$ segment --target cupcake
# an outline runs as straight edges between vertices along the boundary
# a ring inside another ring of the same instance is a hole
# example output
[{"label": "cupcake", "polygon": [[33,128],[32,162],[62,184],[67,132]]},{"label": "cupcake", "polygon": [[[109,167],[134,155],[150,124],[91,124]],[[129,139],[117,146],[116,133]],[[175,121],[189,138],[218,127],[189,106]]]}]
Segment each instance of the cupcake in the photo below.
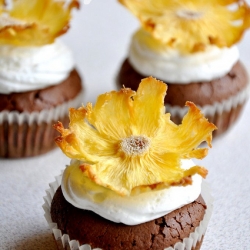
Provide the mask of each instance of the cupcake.
[{"label": "cupcake", "polygon": [[70,109],[70,119],[69,128],[65,129],[60,121],[54,126],[62,135],[55,139],[57,144],[67,156],[73,159],[63,172],[62,176],[56,178],[56,182],[50,184],[51,189],[47,191],[44,204],[45,216],[52,229],[55,240],[59,249],[100,249],[104,250],[127,249],[155,249],[159,250],[168,249],[200,249],[211,213],[212,203],[207,184],[202,181],[207,176],[207,169],[193,164],[191,158],[201,159],[207,155],[208,147],[198,148],[201,142],[206,141],[211,148],[212,132],[216,127],[206,119],[197,107],[191,102],[187,102],[188,112],[185,116],[181,125],[177,125],[170,120],[170,114],[164,112],[164,99],[167,87],[165,83],[150,77],[142,80],[136,92],[128,88],[123,88],[119,91],[112,91],[99,96],[93,108],[91,103],[77,109]]},{"label": "cupcake", "polygon": [[3,2],[1,5],[0,30],[0,143],[0,157],[12,158],[34,156],[47,152],[55,147],[54,138],[58,135],[52,126],[56,121],[60,120],[66,124],[68,123],[68,108],[80,106],[82,99],[82,84],[80,75],[75,67],[75,63],[70,49],[56,38],[66,32],[69,26],[69,22],[71,17],[71,9],[80,7],[77,0],[63,1],[48,0],[44,1],[34,0],[31,5],[29,0],[17,0],[6,6]]},{"label": "cupcake", "polygon": [[237,120],[249,96],[249,82],[247,73],[239,58],[239,52],[236,44],[241,38],[245,30],[250,27],[250,9],[245,1],[218,1],[214,2],[204,1],[172,1],[150,0],[146,1],[120,0],[133,14],[139,18],[141,26],[132,37],[128,55],[120,67],[117,77],[118,88],[124,86],[136,90],[140,79],[150,75],[162,80],[168,85],[168,93],[165,98],[166,111],[171,113],[171,118],[175,123],[179,124],[187,110],[185,106],[186,101],[192,101],[200,108],[206,117],[219,128],[213,135],[222,134],[230,128]]}]

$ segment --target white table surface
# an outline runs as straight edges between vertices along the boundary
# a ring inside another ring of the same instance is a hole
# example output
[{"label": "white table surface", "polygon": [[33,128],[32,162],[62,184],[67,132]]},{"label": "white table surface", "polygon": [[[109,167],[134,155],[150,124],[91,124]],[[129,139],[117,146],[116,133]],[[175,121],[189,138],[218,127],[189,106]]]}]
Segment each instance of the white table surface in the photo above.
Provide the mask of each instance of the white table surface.
[{"label": "white table surface", "polygon": [[[213,147],[206,158],[198,163],[209,169],[208,181],[211,185],[214,198],[214,212],[201,250],[237,250],[250,250],[250,102],[248,102],[243,114],[235,126],[227,133],[213,142]],[[41,156],[25,159],[0,159],[0,250],[11,249],[25,250],[42,249],[51,250],[56,249],[43,214],[43,197],[48,186],[70,160],[57,148],[56,150]],[[82,5],[81,11],[75,12],[70,31],[62,38],[73,50],[78,67],[84,79],[85,92],[84,103],[88,101],[94,102],[97,95],[115,88],[114,79],[118,69],[126,54],[131,35],[138,26],[137,20],[124,8],[114,0],[93,0],[89,5]],[[242,60],[250,70],[250,35],[248,31],[239,45]]]}]

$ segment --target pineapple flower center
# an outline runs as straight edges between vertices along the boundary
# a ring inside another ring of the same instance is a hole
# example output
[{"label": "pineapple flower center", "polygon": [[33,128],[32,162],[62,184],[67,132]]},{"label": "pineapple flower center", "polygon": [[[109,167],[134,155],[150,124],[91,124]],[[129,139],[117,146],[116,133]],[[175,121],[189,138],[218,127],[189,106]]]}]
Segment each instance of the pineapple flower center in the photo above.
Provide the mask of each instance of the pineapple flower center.
[{"label": "pineapple flower center", "polygon": [[176,13],[177,16],[181,18],[191,20],[195,20],[199,19],[204,15],[202,14],[204,13],[190,10],[178,10]]},{"label": "pineapple flower center", "polygon": [[132,136],[122,139],[121,144],[120,142],[121,149],[123,152],[130,156],[135,156],[142,155],[148,151],[150,147],[150,139],[147,137],[143,135],[139,135],[141,136]]}]

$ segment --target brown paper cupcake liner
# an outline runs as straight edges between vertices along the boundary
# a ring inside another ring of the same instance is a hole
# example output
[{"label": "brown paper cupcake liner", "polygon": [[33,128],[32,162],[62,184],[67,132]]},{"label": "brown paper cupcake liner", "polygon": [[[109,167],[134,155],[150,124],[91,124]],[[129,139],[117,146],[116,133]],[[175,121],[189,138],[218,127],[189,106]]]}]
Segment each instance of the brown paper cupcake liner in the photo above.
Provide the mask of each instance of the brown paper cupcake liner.
[{"label": "brown paper cupcake liner", "polygon": [[[213,132],[213,136],[217,136],[223,133],[231,127],[236,121],[240,116],[245,105],[249,97],[250,93],[250,84],[248,84],[247,88],[246,88],[228,99],[224,100],[220,102],[217,102],[212,105],[206,105],[202,107],[198,106],[201,110],[204,115],[208,120],[216,125],[218,129]],[[171,120],[177,124],[180,124],[182,121],[182,119],[187,112],[188,111],[187,107],[172,106],[167,104],[166,106],[166,112],[171,113]]]},{"label": "brown paper cupcake liner", "polygon": [[[56,177],[54,182],[49,184],[50,188],[46,192],[47,195],[44,198],[45,204],[44,202],[43,208],[45,213],[44,215],[49,225],[58,248],[58,249],[69,250],[103,250],[100,248],[96,248],[92,249],[90,245],[86,242],[86,244],[80,246],[79,242],[76,240],[68,238],[70,236],[66,234],[62,234],[62,230],[58,229],[57,224],[52,222],[50,211],[51,205],[52,200],[57,189],[61,184],[62,175]],[[200,249],[210,218],[212,214],[213,204],[213,197],[212,199],[210,188],[207,182],[203,181],[202,184],[201,194],[207,206],[207,208],[203,219],[193,233],[191,233],[189,237],[184,239],[183,242],[179,242],[174,245],[174,247],[168,247],[163,250],[196,250]]]},{"label": "brown paper cupcake liner", "polygon": [[68,122],[68,109],[71,107],[75,107],[80,106],[82,102],[83,94],[82,93],[72,100],[68,102],[51,109],[47,110],[43,110],[40,112],[30,112],[32,113],[24,112],[20,113],[15,111],[4,111],[0,112],[0,157],[9,158],[27,157],[42,154],[47,152],[55,147],[54,139],[59,133],[54,129],[52,125],[59,120],[66,126]]}]

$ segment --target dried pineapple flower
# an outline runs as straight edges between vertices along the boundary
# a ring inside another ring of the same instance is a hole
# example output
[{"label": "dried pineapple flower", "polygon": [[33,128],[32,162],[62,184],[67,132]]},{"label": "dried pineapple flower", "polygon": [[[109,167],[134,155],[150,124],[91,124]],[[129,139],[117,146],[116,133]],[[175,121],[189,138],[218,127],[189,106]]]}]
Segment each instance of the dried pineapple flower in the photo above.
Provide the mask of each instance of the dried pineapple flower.
[{"label": "dried pineapple flower", "polygon": [[38,46],[51,43],[53,42],[55,38],[65,33],[68,29],[71,16],[71,10],[74,8],[79,8],[79,2],[76,0],[71,0],[66,3],[66,0],[12,0],[12,4],[7,9],[5,5],[5,1],[1,0],[0,5],[0,44],[7,44],[21,46]]},{"label": "dried pineapple flower", "polygon": [[212,0],[208,1],[194,0],[122,0],[118,0],[124,5],[136,16],[138,17],[143,28],[149,32],[156,39],[168,47],[177,49],[183,53],[192,53],[204,50],[209,45],[215,45],[219,47],[229,47],[238,42],[241,38],[245,30],[250,27],[250,8],[244,0]]},{"label": "dried pineapple flower", "polygon": [[195,166],[187,170],[181,169],[181,160],[193,158],[201,159],[207,155],[208,148],[196,148],[205,140],[211,148],[212,132],[216,127],[206,119],[197,107],[191,101],[185,104],[190,108],[181,125],[174,124],[170,119],[170,114],[164,112],[164,98],[168,85],[151,77],[142,80],[136,93],[128,88],[123,88],[119,91],[113,91],[100,95],[94,107],[89,103],[84,107],[77,109],[70,109],[70,120],[69,129],[64,129],[63,124],[59,122],[53,126],[62,134],[56,140],[57,144],[68,157],[82,161],[81,170],[87,177],[97,184],[110,189],[122,195],[130,195],[133,190],[149,188],[154,189],[158,186],[186,185],[192,182],[190,177],[197,173],[205,178],[207,171],[204,167]]}]

